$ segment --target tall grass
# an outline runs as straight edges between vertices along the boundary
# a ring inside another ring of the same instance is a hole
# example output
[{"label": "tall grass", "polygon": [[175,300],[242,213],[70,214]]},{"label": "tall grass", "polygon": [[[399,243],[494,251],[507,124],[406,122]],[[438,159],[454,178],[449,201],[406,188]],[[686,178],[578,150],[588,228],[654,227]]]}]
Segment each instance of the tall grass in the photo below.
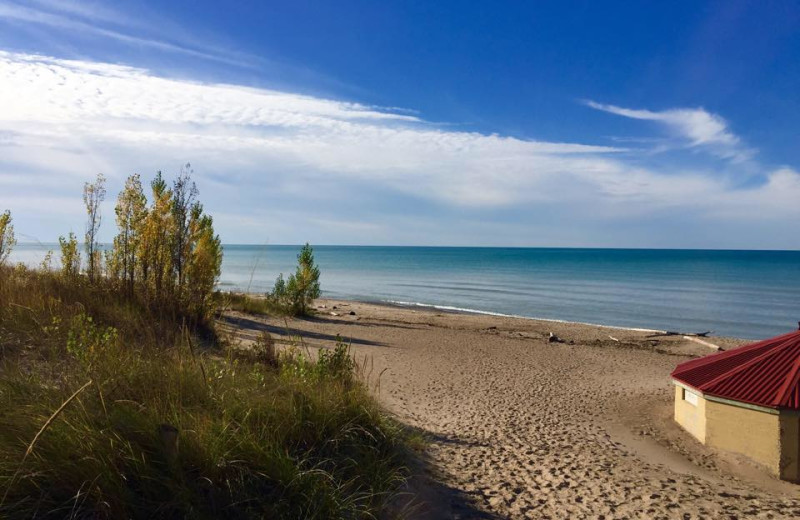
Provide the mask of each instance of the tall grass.
[{"label": "tall grass", "polygon": [[199,337],[178,314],[151,311],[98,280],[91,286],[81,278],[69,280],[48,272],[0,268],[0,518],[354,518],[379,516],[404,479],[403,433],[376,405],[355,373],[345,344],[314,360],[291,348],[266,356],[236,357],[213,342],[207,332]]}]

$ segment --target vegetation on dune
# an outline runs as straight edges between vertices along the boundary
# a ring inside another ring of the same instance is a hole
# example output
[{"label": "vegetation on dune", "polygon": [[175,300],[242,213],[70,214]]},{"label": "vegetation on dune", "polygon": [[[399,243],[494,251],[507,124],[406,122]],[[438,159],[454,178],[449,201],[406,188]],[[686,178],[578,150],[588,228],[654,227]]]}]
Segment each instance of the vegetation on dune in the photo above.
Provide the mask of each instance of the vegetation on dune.
[{"label": "vegetation on dune", "polygon": [[[214,285],[220,269],[221,247],[210,217],[203,213],[186,169],[170,190],[160,174],[154,179],[149,207],[138,176],[130,177],[116,203],[118,232],[104,262],[81,272],[80,254],[74,233],[61,240],[62,268],[58,271],[0,265],[0,518],[184,518],[344,518],[376,517],[403,481],[403,434],[373,401],[344,342],[313,356],[295,346],[278,349],[267,334],[246,354],[230,348],[213,334]],[[318,270],[307,246],[306,264],[293,276],[304,299],[318,293]],[[0,254],[14,246],[9,213],[0,223]],[[87,256],[98,258],[97,247],[87,248]]]}]

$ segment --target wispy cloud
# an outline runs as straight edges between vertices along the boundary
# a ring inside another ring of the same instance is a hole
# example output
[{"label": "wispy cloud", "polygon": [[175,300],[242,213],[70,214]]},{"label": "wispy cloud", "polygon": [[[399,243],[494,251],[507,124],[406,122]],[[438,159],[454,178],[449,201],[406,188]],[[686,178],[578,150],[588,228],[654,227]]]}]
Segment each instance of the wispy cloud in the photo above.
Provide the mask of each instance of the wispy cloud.
[{"label": "wispy cloud", "polygon": [[0,19],[13,22],[39,25],[73,32],[78,34],[91,35],[120,42],[128,45],[148,48],[159,51],[172,53],[243,67],[251,67],[252,63],[248,58],[236,53],[228,52],[206,46],[170,41],[138,34],[133,29],[142,27],[127,18],[107,8],[71,2],[55,2],[48,0],[38,0],[25,5],[0,0]]},{"label": "wispy cloud", "polygon": [[[474,240],[486,244],[514,228],[518,244],[526,225],[556,219],[564,229],[589,220],[635,221],[677,211],[704,219],[735,218],[736,210],[761,208],[753,219],[799,218],[800,175],[790,167],[761,173],[762,181],[744,189],[711,172],[688,167],[664,171],[655,164],[644,165],[636,150],[583,143],[525,140],[502,135],[460,131],[425,121],[420,114],[274,90],[164,78],[141,68],[0,51],[0,208],[10,208],[18,217],[19,229],[46,224],[59,234],[66,222],[78,230],[82,219],[78,193],[81,182],[102,170],[110,179],[110,193],[119,188],[125,176],[136,170],[144,174],[190,160],[196,165],[206,207],[226,216],[219,220],[224,241],[260,241],[266,220],[275,217],[281,225],[268,234],[275,243],[324,233],[325,241],[386,243],[388,232],[416,243],[444,242],[415,231],[428,214],[427,228],[447,236],[470,237],[469,228],[456,230],[450,222],[429,215],[462,214],[496,232]],[[715,131],[691,130],[697,143],[734,143],[725,128]],[[521,215],[511,228],[505,219],[493,220],[501,211]],[[632,111],[643,120],[660,113]]]},{"label": "wispy cloud", "polygon": [[666,126],[676,136],[682,139],[691,147],[702,148],[721,158],[737,161],[743,161],[749,159],[755,153],[752,149],[745,147],[740,138],[730,130],[727,123],[722,117],[708,112],[702,108],[682,108],[657,111],[625,108],[613,105],[600,103],[589,100],[584,103],[592,108],[628,118],[658,122]]}]

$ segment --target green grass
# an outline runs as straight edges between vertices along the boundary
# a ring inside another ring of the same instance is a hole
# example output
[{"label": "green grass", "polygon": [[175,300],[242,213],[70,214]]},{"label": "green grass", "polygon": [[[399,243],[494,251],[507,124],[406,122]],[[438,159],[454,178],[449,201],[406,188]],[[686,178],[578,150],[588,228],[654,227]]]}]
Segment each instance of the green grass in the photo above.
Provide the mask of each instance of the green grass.
[{"label": "green grass", "polygon": [[370,518],[383,514],[405,478],[406,435],[371,398],[360,379],[345,344],[313,359],[292,348],[265,356],[237,357],[215,343],[209,327],[199,324],[192,330],[178,311],[153,310],[137,299],[123,297],[109,281],[90,285],[81,278],[67,280],[56,274],[20,269],[0,269],[0,518]]}]

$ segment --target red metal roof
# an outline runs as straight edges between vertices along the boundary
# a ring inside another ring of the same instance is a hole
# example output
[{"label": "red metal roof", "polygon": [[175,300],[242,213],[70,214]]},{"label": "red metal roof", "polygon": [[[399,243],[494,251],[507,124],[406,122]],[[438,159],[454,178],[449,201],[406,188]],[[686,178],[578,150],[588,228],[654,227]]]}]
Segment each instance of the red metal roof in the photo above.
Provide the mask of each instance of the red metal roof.
[{"label": "red metal roof", "polygon": [[800,330],[758,342],[732,350],[718,353],[679,364],[671,374],[673,378],[708,395],[774,408],[800,409]]}]

